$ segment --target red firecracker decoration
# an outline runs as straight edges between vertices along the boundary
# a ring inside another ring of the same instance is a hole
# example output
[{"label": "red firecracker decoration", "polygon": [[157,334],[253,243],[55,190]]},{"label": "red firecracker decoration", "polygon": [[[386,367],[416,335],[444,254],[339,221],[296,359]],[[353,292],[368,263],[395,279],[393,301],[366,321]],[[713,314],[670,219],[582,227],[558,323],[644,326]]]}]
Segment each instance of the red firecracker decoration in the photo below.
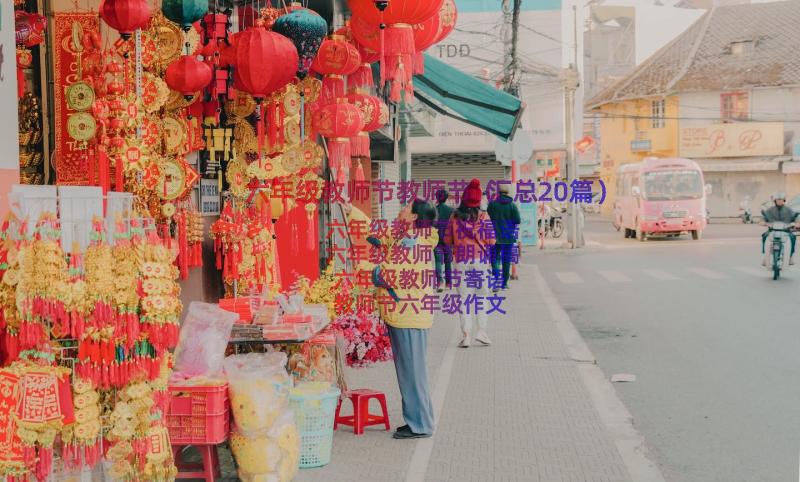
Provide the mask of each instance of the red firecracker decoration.
[{"label": "red firecracker decoration", "polygon": [[357,48],[351,43],[346,40],[344,36],[335,34],[323,41],[317,54],[311,66],[312,70],[323,75],[323,86],[320,101],[324,104],[330,103],[345,95],[345,77],[355,72],[361,64],[361,58]]},{"label": "red firecracker decoration", "polygon": [[212,79],[212,70],[210,66],[193,56],[183,56],[174,61],[167,67],[165,79],[167,84],[171,89],[180,93],[189,99],[194,94],[208,86]]},{"label": "red firecracker decoration", "polygon": [[331,167],[339,173],[343,172],[343,168],[348,169],[351,155],[350,138],[354,137],[363,129],[364,123],[360,109],[354,105],[346,102],[345,98],[340,98],[335,102],[324,106],[315,113],[314,120],[314,127],[317,132],[326,138],[329,158]]},{"label": "red firecracker decoration", "polygon": [[138,29],[145,28],[148,24],[152,15],[152,10],[147,0],[105,0],[101,6],[100,15],[103,20],[111,27],[119,32],[121,37],[125,40],[129,39],[132,33]]}]

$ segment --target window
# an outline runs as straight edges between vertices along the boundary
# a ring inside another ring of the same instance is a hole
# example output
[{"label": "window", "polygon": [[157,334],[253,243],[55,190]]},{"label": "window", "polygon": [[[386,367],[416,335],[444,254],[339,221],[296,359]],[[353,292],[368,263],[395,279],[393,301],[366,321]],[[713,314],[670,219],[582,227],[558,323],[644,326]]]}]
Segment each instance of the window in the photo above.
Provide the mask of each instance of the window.
[{"label": "window", "polygon": [[665,98],[660,100],[655,100],[651,102],[651,128],[661,128],[665,127],[665,117],[666,113],[665,104]]},{"label": "window", "polygon": [[732,93],[725,93],[721,94],[721,121],[726,122],[733,120],[745,120],[749,118],[749,96],[747,92],[734,92]]}]

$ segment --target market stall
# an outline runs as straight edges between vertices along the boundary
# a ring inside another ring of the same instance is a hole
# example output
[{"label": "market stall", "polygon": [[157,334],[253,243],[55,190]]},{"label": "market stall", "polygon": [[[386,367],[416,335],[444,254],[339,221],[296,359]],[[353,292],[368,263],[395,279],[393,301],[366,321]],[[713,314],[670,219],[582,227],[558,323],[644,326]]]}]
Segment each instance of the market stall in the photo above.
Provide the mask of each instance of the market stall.
[{"label": "market stall", "polygon": [[[412,75],[423,69],[420,53],[449,34],[455,22],[454,1],[396,2],[351,1],[352,20],[336,26],[304,3],[279,1],[135,0],[53,1],[46,12],[36,0],[14,0],[19,182],[2,195],[9,207],[0,228],[0,419],[8,429],[0,438],[0,481],[86,480],[159,481],[194,476],[215,480],[219,467],[217,447],[230,448],[241,480],[291,480],[300,468],[322,466],[330,461],[334,419],[340,397],[348,392],[343,366],[358,367],[392,359],[387,333],[372,304],[362,302],[375,288],[352,280],[351,239],[338,246],[331,240],[332,206],[344,201],[370,165],[370,133],[392,123],[397,105],[413,95]],[[182,458],[188,445],[200,448],[202,467],[190,469]],[[192,289],[191,279],[202,279],[202,295]],[[372,78],[374,63],[381,64],[379,79]]]}]

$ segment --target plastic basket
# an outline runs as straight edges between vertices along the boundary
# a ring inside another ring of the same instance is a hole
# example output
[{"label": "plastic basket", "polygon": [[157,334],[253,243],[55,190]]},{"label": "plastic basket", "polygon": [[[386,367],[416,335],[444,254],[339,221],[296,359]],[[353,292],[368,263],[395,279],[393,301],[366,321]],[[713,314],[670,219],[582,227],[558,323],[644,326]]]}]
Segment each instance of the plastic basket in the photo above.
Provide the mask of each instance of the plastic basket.
[{"label": "plastic basket", "polygon": [[169,386],[171,398],[167,421],[171,441],[173,445],[219,444],[227,439],[230,427],[230,408],[227,394],[228,386],[224,384],[219,386]]},{"label": "plastic basket", "polygon": [[333,429],[335,413],[340,393],[339,388],[333,387],[329,391],[316,395],[290,395],[290,405],[294,412],[296,425],[301,438],[300,457],[300,468],[307,468],[324,466],[330,462],[333,439]]}]

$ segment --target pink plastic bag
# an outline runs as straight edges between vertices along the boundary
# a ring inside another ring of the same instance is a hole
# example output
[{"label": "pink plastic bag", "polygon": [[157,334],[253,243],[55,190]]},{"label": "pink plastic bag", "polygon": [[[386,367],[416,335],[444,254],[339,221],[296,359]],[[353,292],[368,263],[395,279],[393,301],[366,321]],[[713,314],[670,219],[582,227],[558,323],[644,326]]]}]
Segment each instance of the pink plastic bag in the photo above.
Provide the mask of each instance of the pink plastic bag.
[{"label": "pink plastic bag", "polygon": [[233,326],[238,318],[237,314],[223,310],[218,305],[198,302],[191,302],[187,315],[181,327],[180,338],[175,353],[175,362],[174,369],[178,377],[188,378],[202,376],[215,376],[221,372],[227,346]]}]

